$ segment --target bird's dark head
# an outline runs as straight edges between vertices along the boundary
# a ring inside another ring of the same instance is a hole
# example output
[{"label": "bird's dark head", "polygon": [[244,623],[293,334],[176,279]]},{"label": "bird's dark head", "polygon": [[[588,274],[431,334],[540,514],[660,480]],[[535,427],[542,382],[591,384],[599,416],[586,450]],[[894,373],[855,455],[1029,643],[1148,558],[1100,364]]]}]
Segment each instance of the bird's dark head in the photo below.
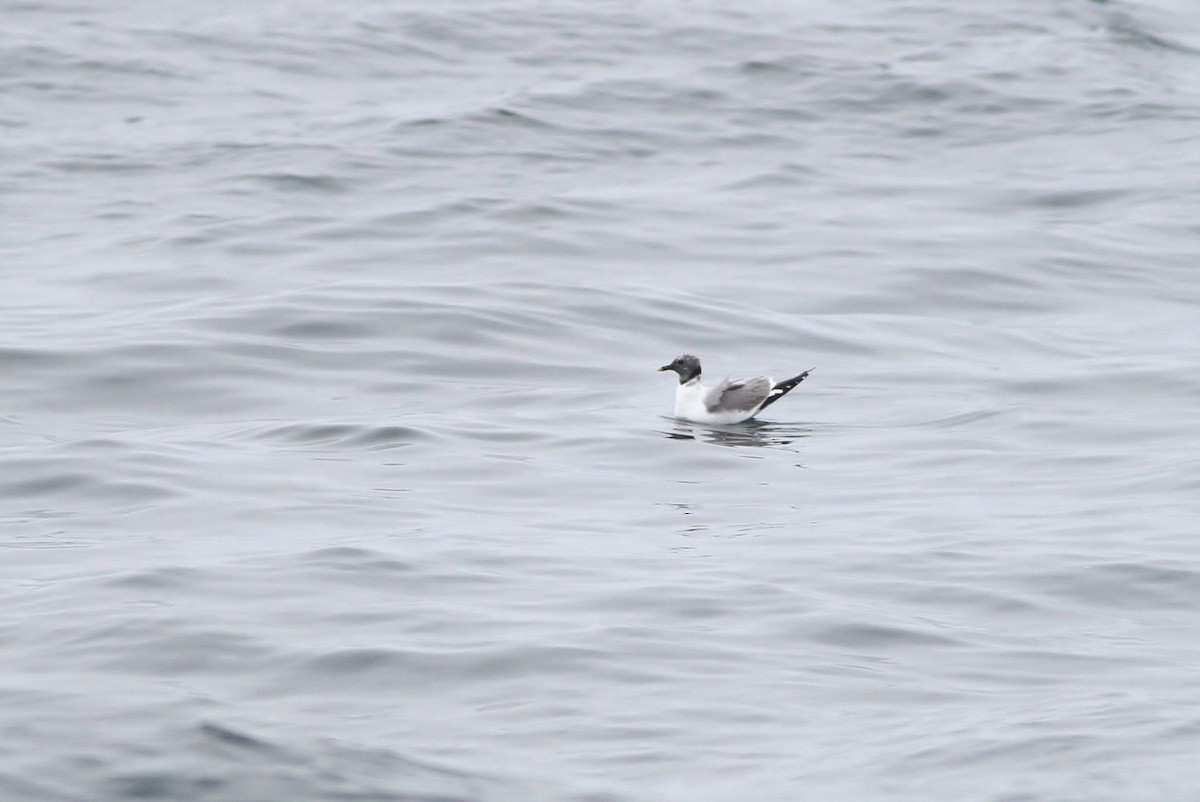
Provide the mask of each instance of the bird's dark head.
[{"label": "bird's dark head", "polygon": [[682,354],[674,359],[672,362],[659,368],[658,371],[675,371],[679,376],[679,382],[682,384],[692,380],[700,376],[701,372],[701,367],[699,359],[695,356],[690,354]]}]

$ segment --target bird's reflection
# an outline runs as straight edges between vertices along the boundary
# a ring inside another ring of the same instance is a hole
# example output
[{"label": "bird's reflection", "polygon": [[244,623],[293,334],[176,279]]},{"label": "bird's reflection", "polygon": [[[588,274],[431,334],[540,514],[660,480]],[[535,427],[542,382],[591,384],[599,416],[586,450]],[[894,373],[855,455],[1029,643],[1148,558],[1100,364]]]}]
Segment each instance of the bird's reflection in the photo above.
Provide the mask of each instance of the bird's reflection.
[{"label": "bird's reflection", "polygon": [[744,423],[725,425],[698,424],[670,418],[673,428],[659,433],[669,439],[682,440],[695,440],[728,447],[782,447],[811,435],[812,428],[801,424],[752,420]]}]

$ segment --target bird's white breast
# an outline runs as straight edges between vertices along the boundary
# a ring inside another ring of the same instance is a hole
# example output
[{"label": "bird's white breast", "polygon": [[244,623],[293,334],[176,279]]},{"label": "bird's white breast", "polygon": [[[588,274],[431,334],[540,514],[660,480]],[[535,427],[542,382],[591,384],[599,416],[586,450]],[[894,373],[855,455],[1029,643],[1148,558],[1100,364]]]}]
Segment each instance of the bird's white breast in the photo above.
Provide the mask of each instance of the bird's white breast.
[{"label": "bird's white breast", "polygon": [[677,386],[674,413],[676,417],[696,421],[705,421],[710,416],[704,402],[708,389],[703,386],[698,378]]}]

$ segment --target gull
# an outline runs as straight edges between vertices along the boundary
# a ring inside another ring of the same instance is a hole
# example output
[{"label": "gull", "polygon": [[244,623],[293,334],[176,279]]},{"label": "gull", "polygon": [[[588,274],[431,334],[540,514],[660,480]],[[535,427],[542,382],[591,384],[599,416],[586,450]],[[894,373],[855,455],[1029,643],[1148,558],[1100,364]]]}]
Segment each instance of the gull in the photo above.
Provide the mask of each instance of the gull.
[{"label": "gull", "polygon": [[705,387],[701,381],[701,366],[698,358],[690,354],[682,354],[657,371],[675,371],[679,377],[674,410],[675,417],[699,423],[730,424],[749,420],[800,384],[810,373],[811,369],[791,378],[777,383],[765,376],[736,380],[725,379],[713,387]]}]

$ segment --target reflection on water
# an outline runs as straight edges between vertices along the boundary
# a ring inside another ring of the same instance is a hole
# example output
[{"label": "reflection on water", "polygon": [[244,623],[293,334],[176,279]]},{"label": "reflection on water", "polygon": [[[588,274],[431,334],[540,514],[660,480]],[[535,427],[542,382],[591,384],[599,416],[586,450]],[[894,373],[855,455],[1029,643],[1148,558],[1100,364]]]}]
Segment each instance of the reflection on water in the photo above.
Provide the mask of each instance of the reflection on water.
[{"label": "reflection on water", "polygon": [[666,438],[678,440],[698,440],[717,445],[732,447],[777,447],[789,445],[799,439],[811,436],[811,427],[799,424],[761,421],[753,420],[737,424],[720,425],[700,424],[669,418],[673,425],[673,430],[659,432]]}]

